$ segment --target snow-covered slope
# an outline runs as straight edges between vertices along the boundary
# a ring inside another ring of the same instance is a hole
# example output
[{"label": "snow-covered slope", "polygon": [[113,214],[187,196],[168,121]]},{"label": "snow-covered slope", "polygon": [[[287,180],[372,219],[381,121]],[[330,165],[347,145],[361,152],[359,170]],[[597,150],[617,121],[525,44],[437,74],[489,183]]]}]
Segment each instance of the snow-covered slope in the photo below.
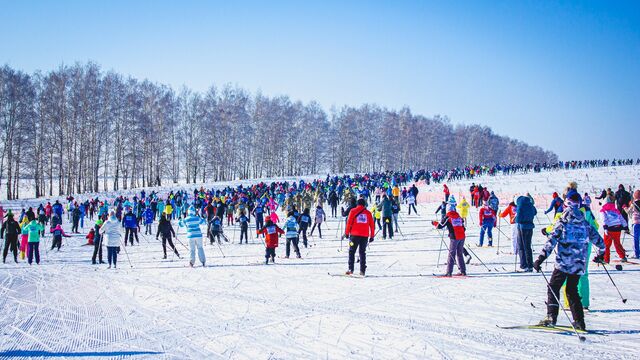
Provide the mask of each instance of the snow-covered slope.
[{"label": "snow-covered slope", "polygon": [[[283,240],[277,251],[276,265],[263,266],[263,244],[252,236],[249,245],[225,244],[221,247],[206,245],[207,267],[187,268],[186,260],[173,257],[162,261],[162,247],[154,236],[141,236],[140,244],[120,252],[118,271],[90,265],[91,249],[85,246],[83,234],[66,240],[61,252],[44,250],[52,238],[48,237],[42,245],[42,265],[0,264],[0,358],[55,357],[119,358],[286,359],[426,359],[497,359],[528,358],[635,359],[640,349],[640,265],[628,264],[623,270],[610,273],[628,302],[624,305],[603,269],[591,264],[591,311],[585,316],[588,328],[601,331],[599,335],[587,335],[587,342],[581,343],[573,336],[521,330],[501,330],[496,325],[532,324],[545,316],[546,287],[542,275],[515,273],[508,226],[503,224],[498,247],[477,249],[478,227],[470,225],[467,242],[491,271],[474,258],[469,267],[470,278],[435,279],[432,274],[444,271],[445,253],[440,254],[442,234],[429,225],[437,204],[424,199],[419,216],[402,214],[401,233],[392,240],[378,238],[369,246],[367,279],[328,276],[346,271],[347,243],[339,241],[339,220],[330,218],[321,238],[310,238],[311,247],[302,250],[302,259],[284,259]],[[562,190],[569,179],[576,179],[583,192],[621,184],[638,185],[638,166],[487,178],[480,181],[501,194],[529,192],[539,194]],[[537,254],[544,240],[538,230],[549,220],[541,215],[534,236],[534,248]],[[468,183],[450,184],[453,194],[466,192]],[[230,239],[237,241],[239,232],[232,227],[225,230]],[[422,193],[440,193],[441,186],[424,187]],[[185,257],[189,252],[178,242],[179,253]],[[624,243],[629,252],[632,241],[628,235]],[[569,324],[562,313],[558,322]],[[187,245],[181,230],[178,239]]]}]

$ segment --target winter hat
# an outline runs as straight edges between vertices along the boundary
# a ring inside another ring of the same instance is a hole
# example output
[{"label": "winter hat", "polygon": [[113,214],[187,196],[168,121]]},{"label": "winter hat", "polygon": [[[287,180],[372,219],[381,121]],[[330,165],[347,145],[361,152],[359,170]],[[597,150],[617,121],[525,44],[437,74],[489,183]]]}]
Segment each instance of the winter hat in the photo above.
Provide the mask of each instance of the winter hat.
[{"label": "winter hat", "polygon": [[456,208],[453,204],[449,204],[447,207],[447,211],[455,211],[456,209]]},{"label": "winter hat", "polygon": [[566,195],[566,199],[567,205],[572,206],[580,206],[582,201],[582,199],[579,193],[575,189],[571,188],[570,189]]},{"label": "winter hat", "polygon": [[193,216],[197,215],[196,214],[196,211],[194,207],[192,206],[190,207],[189,207],[188,211],[188,215]]},{"label": "winter hat", "polygon": [[358,199],[357,201],[357,205],[361,206],[365,206],[366,203],[364,199],[360,198],[362,199]]}]

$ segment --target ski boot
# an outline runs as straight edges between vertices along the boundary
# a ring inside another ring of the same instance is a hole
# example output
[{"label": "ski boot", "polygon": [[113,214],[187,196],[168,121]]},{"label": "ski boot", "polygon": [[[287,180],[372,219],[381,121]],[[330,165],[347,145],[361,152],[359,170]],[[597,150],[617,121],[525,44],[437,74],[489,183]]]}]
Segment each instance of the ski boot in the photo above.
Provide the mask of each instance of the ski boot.
[{"label": "ski boot", "polygon": [[363,277],[365,277],[365,272],[361,271],[360,271],[359,275]]},{"label": "ski boot", "polygon": [[166,252],[163,257],[163,259],[167,259],[167,257]]},{"label": "ski boot", "polygon": [[353,274],[353,271],[351,270],[347,270],[345,273],[345,275],[349,276]]},{"label": "ski boot", "polygon": [[557,319],[553,318],[554,317],[550,315],[546,315],[548,316],[546,317],[538,323],[538,326],[553,327],[557,324],[556,323]]},{"label": "ski boot", "polygon": [[586,331],[586,325],[584,321],[585,320],[576,320],[573,324],[576,330],[581,331]]}]

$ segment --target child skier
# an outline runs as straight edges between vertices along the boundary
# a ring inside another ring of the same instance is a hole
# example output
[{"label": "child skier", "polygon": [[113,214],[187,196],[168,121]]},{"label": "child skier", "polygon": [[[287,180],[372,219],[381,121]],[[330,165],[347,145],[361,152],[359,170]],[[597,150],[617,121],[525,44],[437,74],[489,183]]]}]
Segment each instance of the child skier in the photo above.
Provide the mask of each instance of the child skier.
[{"label": "child skier", "polygon": [[240,213],[239,217],[236,219],[236,223],[240,223],[240,244],[242,244],[242,241],[244,237],[245,243],[246,244],[248,244],[248,232],[249,218],[245,215],[245,211],[243,209]]},{"label": "child skier", "polygon": [[285,258],[290,258],[290,251],[291,243],[293,243],[294,252],[296,253],[297,259],[301,257],[298,245],[299,241],[298,234],[299,227],[296,219],[292,211],[288,213],[288,216],[285,222],[286,236],[285,234],[286,240],[286,253]]},{"label": "child skier", "polygon": [[162,214],[159,222],[156,234],[156,241],[161,234],[162,236],[162,245],[164,254],[163,259],[167,259],[166,245],[168,241],[169,245],[174,252],[176,256],[180,257],[178,252],[172,241],[172,236],[175,237],[176,235],[171,223],[167,218],[166,214]]},{"label": "child skier", "polygon": [[62,244],[62,237],[72,237],[68,235],[67,235],[62,228],[59,224],[54,228],[49,231],[53,234],[53,237],[51,249],[52,250],[57,247],[57,248],[59,252]]},{"label": "child skier", "polygon": [[302,234],[303,241],[303,245],[304,245],[306,249],[308,246],[307,231],[311,224],[310,208],[305,208],[303,212],[299,217],[298,219],[299,227],[299,234]]},{"label": "child skier", "polygon": [[311,236],[313,236],[313,233],[316,227],[317,226],[319,234],[319,238],[322,239],[321,229],[321,225],[323,221],[326,221],[326,214],[323,209],[322,205],[318,205],[316,209],[313,226],[311,230]]},{"label": "child skier", "polygon": [[492,245],[492,230],[496,225],[496,214],[492,208],[490,207],[489,203],[485,203],[479,212],[479,224],[481,224],[480,236],[479,241],[478,247],[482,247],[484,239],[485,231],[488,236],[488,246],[491,247]]},{"label": "child skier", "polygon": [[220,217],[216,215],[212,220],[209,227],[210,228],[209,235],[211,245],[213,245],[217,238],[218,243],[221,244],[222,225],[222,221]]},{"label": "child skier", "polygon": [[270,258],[272,263],[274,263],[276,254],[275,250],[278,246],[278,239],[280,234],[286,234],[283,230],[271,221],[271,217],[266,217],[266,222],[264,227],[256,231],[258,235],[259,234],[265,235],[265,264],[268,264]]}]

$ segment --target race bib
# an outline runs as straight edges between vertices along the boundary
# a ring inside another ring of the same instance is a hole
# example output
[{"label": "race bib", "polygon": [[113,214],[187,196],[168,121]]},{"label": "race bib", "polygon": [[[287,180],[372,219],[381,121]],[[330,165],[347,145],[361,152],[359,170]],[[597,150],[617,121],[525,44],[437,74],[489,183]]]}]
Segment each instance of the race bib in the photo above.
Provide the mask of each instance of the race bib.
[{"label": "race bib", "polygon": [[356,218],[356,223],[361,224],[366,224],[367,222],[367,218],[365,214],[358,214]]},{"label": "race bib", "polygon": [[455,219],[451,219],[451,223],[454,227],[463,226],[463,222],[462,218],[453,218]]},{"label": "race bib", "polygon": [[276,233],[276,229],[275,226],[270,226],[272,227],[267,227],[267,232],[268,234],[272,235]]}]

